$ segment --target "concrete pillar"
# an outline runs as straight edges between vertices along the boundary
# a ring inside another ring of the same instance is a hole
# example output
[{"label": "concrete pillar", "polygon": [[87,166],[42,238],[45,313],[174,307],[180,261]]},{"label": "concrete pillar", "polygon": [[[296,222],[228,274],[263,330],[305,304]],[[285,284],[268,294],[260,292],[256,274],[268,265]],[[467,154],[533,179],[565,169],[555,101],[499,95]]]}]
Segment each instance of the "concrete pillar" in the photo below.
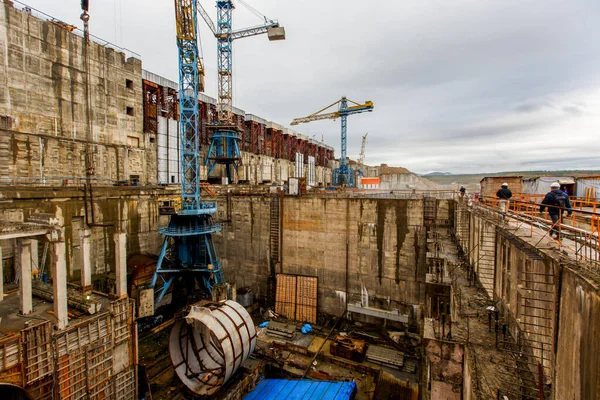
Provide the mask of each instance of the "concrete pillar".
[{"label": "concrete pillar", "polygon": [[52,242],[53,249],[52,272],[54,303],[54,312],[57,319],[57,329],[63,329],[68,325],[67,302],[67,275],[66,260],[65,256],[66,252],[66,247],[65,242]]},{"label": "concrete pillar", "polygon": [[82,229],[80,237],[81,237],[81,251],[83,262],[81,274],[81,285],[84,292],[91,290],[92,282],[92,274],[91,251],[91,230],[87,229]]},{"label": "concrete pillar", "polygon": [[127,237],[125,233],[114,233],[115,249],[115,264],[116,286],[116,294],[118,297],[127,296],[127,260],[126,243]]},{"label": "concrete pillar", "polygon": [[1,244],[0,246],[0,302],[2,301],[4,297],[3,286],[3,276],[4,278],[3,271],[2,250]]},{"label": "concrete pillar", "polygon": [[32,276],[31,253],[31,248],[34,241],[30,239],[17,239],[18,258],[20,274],[19,279],[20,310],[23,315],[26,315],[32,312]]}]

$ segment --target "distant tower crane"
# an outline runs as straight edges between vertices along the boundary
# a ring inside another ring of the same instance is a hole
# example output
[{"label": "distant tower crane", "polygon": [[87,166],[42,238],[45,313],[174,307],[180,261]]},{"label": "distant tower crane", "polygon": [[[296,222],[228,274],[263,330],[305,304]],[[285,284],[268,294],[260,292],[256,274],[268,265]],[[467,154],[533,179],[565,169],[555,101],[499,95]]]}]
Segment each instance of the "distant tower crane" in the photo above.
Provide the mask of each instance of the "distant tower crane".
[{"label": "distant tower crane", "polygon": [[365,153],[366,144],[368,133],[368,131],[362,138],[361,151],[359,159],[359,163],[360,165],[364,165]]},{"label": "distant tower crane", "polygon": [[[231,182],[231,165],[237,170],[241,162],[239,143],[241,139],[236,125],[232,118],[232,69],[233,51],[232,44],[233,40],[267,33],[270,41],[285,39],[285,31],[276,20],[270,20],[263,16],[265,23],[262,25],[234,31],[232,27],[232,17],[234,6],[231,0],[225,1],[216,1],[217,15],[217,22],[216,26],[202,5],[198,2],[199,12],[217,40],[218,59],[218,124],[214,126],[214,131],[211,136],[211,142],[205,162],[209,175],[218,163],[226,165],[227,175]],[[257,12],[241,0],[237,0],[255,13]]]},{"label": "distant tower crane", "polygon": [[[364,112],[371,112],[374,106],[372,101],[367,101],[363,104],[360,104],[343,97],[338,101],[308,116],[294,119],[290,125],[297,125],[301,123],[306,123],[318,120],[329,119],[334,119],[341,118],[341,149],[340,166],[334,172],[334,184],[337,186],[345,186],[354,187],[354,181],[353,170],[348,166],[347,157],[347,116]],[[326,113],[321,113],[336,105],[339,105],[338,111]],[[348,106],[349,102],[355,105]]]}]

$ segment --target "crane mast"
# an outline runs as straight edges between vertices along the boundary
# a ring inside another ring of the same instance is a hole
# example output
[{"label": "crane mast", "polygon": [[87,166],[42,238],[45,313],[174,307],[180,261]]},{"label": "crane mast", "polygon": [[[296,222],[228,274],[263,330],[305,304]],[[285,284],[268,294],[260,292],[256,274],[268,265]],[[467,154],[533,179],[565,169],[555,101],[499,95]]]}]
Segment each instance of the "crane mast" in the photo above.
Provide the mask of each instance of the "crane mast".
[{"label": "crane mast", "polygon": [[155,310],[174,283],[189,296],[193,294],[196,284],[204,288],[205,292],[212,293],[214,286],[225,284],[214,244],[212,234],[221,230],[221,225],[213,223],[212,216],[217,210],[216,201],[201,201],[199,124],[200,120],[198,98],[198,93],[204,90],[204,71],[198,48],[197,25],[197,0],[174,0],[176,24],[176,38],[178,49],[179,71],[179,125],[181,190],[180,209],[173,210],[168,227],[159,231],[165,237],[150,286],[155,290]]},{"label": "crane mast", "polygon": [[[363,105],[348,99],[342,96],[341,100],[337,101],[322,109],[308,116],[294,119],[290,125],[297,125],[301,123],[306,123],[319,120],[341,118],[341,147],[340,166],[334,170],[334,184],[337,186],[345,186],[354,187],[354,179],[353,170],[348,166],[347,157],[347,116],[364,112],[371,112],[374,106],[372,101],[366,101]],[[326,113],[322,112],[337,105],[338,111]],[[354,104],[349,107],[348,103]]]},{"label": "crane mast", "polygon": [[360,165],[364,165],[365,155],[366,144],[368,133],[367,133],[362,137],[361,150],[360,156],[359,159],[359,163]]},{"label": "crane mast", "polygon": [[216,0],[217,22],[216,26],[202,5],[198,2],[199,12],[217,39],[218,88],[217,123],[211,127],[213,131],[211,135],[209,148],[205,163],[208,168],[209,175],[219,163],[224,165],[230,182],[234,168],[236,172],[241,164],[241,154],[239,144],[241,139],[237,125],[233,118],[232,106],[233,96],[232,90],[233,84],[233,53],[232,44],[235,39],[249,37],[267,33],[270,40],[285,40],[285,31],[277,21],[265,19],[265,23],[262,25],[234,31],[232,22],[234,6],[231,0]]}]

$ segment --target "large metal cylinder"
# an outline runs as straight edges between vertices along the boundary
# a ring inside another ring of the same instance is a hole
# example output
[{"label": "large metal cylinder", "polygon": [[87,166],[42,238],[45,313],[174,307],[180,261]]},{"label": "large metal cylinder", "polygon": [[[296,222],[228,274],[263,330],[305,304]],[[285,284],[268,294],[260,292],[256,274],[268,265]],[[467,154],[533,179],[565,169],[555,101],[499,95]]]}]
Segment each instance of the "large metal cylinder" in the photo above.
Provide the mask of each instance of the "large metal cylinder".
[{"label": "large metal cylinder", "polygon": [[255,327],[249,314],[244,307],[233,301],[227,300],[222,302],[200,302],[192,306],[184,321],[180,321],[172,328],[169,341],[169,350],[172,363],[177,374],[182,382],[193,392],[200,396],[205,396],[213,394],[229,379],[253,351],[256,343],[256,332]]}]

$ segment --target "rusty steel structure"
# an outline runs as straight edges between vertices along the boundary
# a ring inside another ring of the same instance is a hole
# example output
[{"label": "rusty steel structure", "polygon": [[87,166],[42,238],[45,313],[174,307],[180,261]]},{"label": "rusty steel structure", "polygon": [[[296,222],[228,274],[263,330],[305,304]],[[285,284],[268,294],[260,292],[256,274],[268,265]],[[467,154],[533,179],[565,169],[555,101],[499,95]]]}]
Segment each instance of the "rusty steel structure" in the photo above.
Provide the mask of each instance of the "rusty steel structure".
[{"label": "rusty steel structure", "polygon": [[233,301],[227,300],[220,302],[200,302],[191,306],[190,311],[184,320],[177,322],[172,329],[169,340],[169,352],[175,371],[182,382],[195,394],[201,396],[208,396],[217,392],[231,377],[253,351],[256,343],[256,332],[254,324],[250,316],[244,307]]}]

